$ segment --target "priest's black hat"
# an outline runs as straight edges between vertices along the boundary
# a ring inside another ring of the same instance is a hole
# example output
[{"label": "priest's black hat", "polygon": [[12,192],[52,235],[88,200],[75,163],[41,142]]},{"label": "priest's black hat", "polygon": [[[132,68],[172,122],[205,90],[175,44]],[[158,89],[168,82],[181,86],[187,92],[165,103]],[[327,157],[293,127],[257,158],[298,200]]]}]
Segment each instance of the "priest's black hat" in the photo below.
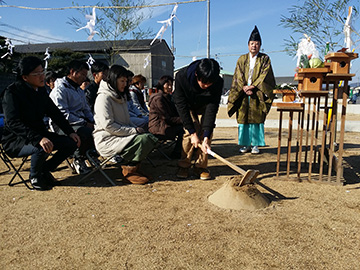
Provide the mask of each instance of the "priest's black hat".
[{"label": "priest's black hat", "polygon": [[261,38],[260,34],[256,25],[255,26],[251,34],[248,42],[253,41],[259,41],[261,45]]}]

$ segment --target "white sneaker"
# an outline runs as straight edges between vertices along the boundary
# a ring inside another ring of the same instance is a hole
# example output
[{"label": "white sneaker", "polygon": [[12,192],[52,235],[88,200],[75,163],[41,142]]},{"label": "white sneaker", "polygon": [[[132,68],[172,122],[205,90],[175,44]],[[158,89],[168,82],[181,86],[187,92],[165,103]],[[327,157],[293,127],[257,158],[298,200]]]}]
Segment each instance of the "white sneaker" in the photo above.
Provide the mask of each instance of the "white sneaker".
[{"label": "white sneaker", "polygon": [[122,162],[123,160],[123,159],[120,155],[116,155],[110,159],[109,162],[114,164],[118,164]]},{"label": "white sneaker", "polygon": [[253,154],[259,154],[260,152],[260,151],[257,146],[253,146],[251,152]]},{"label": "white sneaker", "polygon": [[241,147],[239,151],[241,153],[245,153],[249,151],[250,149],[250,147],[248,146],[243,146],[245,147]]},{"label": "white sneaker", "polygon": [[72,165],[77,173],[78,174],[86,174],[90,172],[91,170],[91,168],[87,167],[87,166],[84,160],[76,159],[75,158],[72,164]]}]

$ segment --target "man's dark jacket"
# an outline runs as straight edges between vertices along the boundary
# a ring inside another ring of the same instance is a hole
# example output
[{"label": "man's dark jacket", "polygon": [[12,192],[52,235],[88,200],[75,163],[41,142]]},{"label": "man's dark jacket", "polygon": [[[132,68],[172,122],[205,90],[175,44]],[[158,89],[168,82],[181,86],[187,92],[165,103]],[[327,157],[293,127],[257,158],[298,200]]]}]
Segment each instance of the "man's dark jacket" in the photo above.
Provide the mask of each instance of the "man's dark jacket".
[{"label": "man's dark jacket", "polygon": [[87,102],[90,107],[92,112],[94,113],[94,109],[95,101],[97,96],[98,88],[99,90],[99,85],[94,82],[96,81],[92,81],[85,90],[85,91]]},{"label": "man's dark jacket", "polygon": [[218,80],[208,88],[204,90],[199,87],[195,74],[196,69],[200,61],[198,60],[178,71],[175,80],[175,90],[173,95],[173,99],[184,126],[190,133],[195,133],[195,128],[189,111],[198,112],[203,111],[203,123],[202,128],[205,134],[210,135],[213,131],[221,97],[223,85],[223,79],[219,76]]},{"label": "man's dark jacket", "polygon": [[55,133],[49,132],[43,120],[45,115],[49,117],[68,135],[75,132],[72,128],[61,112],[49,97],[46,91],[45,87],[41,87],[36,90],[23,81],[19,80],[6,88],[1,96],[5,122],[2,138],[2,145],[7,154],[11,157],[16,157],[24,145],[31,144],[34,146],[38,145],[42,138],[45,137],[51,139]]}]

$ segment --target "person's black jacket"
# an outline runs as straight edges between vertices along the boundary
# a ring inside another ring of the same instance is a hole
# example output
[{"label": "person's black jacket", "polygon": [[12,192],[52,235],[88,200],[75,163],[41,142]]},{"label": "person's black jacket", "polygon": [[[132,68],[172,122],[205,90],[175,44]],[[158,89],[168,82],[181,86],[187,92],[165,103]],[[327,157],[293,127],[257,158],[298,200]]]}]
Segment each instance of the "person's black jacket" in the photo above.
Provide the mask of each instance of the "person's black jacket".
[{"label": "person's black jacket", "polygon": [[92,81],[85,90],[85,91],[87,102],[90,107],[92,112],[94,113],[94,109],[95,101],[97,96],[98,88],[99,90],[99,85],[94,82],[96,81]]},{"label": "person's black jacket", "polygon": [[17,157],[17,156],[24,145],[28,144],[37,145],[43,137],[51,136],[43,120],[45,115],[49,117],[68,135],[75,132],[74,131],[57,106],[52,101],[46,91],[45,87],[40,88],[36,91],[29,85],[23,81],[18,80],[6,88],[1,97],[5,122],[2,137],[2,144],[5,151],[10,157]]},{"label": "person's black jacket", "polygon": [[219,76],[218,80],[208,88],[204,90],[200,88],[197,82],[195,74],[196,68],[200,61],[199,60],[190,64],[189,66],[182,69],[176,74],[175,83],[175,90],[173,94],[173,99],[184,126],[191,134],[196,131],[190,114],[190,110],[196,112],[204,109],[203,118],[203,123],[202,128],[206,134],[210,135],[213,131],[221,97],[223,85],[223,79]]}]

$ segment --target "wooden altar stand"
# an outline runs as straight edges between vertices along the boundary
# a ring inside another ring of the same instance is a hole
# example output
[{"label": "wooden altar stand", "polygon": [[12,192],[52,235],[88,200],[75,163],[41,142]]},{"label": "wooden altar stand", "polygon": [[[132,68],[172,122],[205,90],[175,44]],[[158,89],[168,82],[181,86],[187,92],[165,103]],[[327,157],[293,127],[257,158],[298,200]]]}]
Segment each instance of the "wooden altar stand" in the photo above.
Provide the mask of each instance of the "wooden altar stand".
[{"label": "wooden altar stand", "polygon": [[[358,57],[358,55],[353,53],[331,53],[325,56],[326,63],[324,68],[314,69],[299,69],[297,80],[299,80],[298,89],[302,102],[274,102],[273,104],[280,113],[276,176],[279,177],[280,172],[281,142],[283,115],[284,112],[289,112],[289,121],[287,145],[286,179],[291,179],[290,175],[291,169],[291,148],[293,121],[294,112],[298,112],[298,127],[296,141],[295,163],[297,166],[295,179],[300,180],[307,180],[311,182],[324,183],[335,185],[341,185],[346,181],[343,177],[343,153],[345,130],[346,110],[348,94],[348,82],[355,74],[349,74],[350,61]],[[342,99],[342,107],[340,121],[340,135],[338,141],[338,150],[335,149],[336,141],[337,112],[338,101],[341,93]],[[331,86],[333,95],[331,104],[328,104],[328,96]],[[285,97],[291,92],[283,92],[280,90],[274,90],[274,93],[282,93]],[[301,168],[307,166],[306,177],[301,176],[304,173]],[[343,81],[343,87],[344,91],[340,93],[339,83]],[[321,112],[323,115],[322,130],[320,126]],[[326,90],[322,89],[323,84],[326,84]],[[304,151],[304,157],[301,156]],[[330,123],[327,119],[331,119]]]},{"label": "wooden altar stand", "polygon": [[[279,125],[278,138],[277,159],[276,176],[279,177],[280,166],[281,144],[282,131],[283,113],[288,111],[289,115],[288,133],[287,146],[287,153],[286,158],[287,156],[286,177],[289,178],[290,176],[291,152],[292,143],[291,145],[292,140],[292,136],[293,122],[294,113],[298,112],[297,138],[296,141],[296,153],[301,152],[302,146],[299,139],[300,137],[300,126],[302,122],[304,110],[304,102],[274,102],[273,105],[277,107],[277,111],[280,112]],[[301,170],[301,162],[298,168],[298,174],[300,173],[299,170]],[[298,157],[296,154],[296,162],[298,161]]]}]

